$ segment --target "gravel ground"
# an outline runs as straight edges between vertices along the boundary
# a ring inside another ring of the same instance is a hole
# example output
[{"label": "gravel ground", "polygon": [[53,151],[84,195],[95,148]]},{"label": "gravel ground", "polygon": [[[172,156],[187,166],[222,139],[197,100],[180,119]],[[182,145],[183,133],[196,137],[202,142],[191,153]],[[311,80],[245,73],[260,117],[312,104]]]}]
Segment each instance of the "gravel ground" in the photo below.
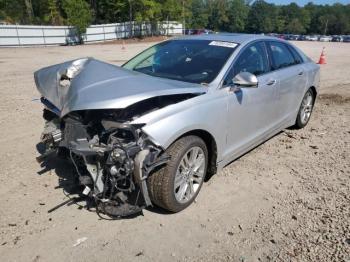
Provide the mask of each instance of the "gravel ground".
[{"label": "gravel ground", "polygon": [[327,43],[297,42],[296,44],[317,62],[322,46],[326,47],[327,65],[322,66],[321,72],[322,86],[310,124],[304,130],[285,130],[231,164],[206,183],[196,201],[191,207],[177,214],[168,214],[159,209],[145,210],[144,216],[116,221],[100,220],[95,214],[77,205],[64,206],[52,213],[46,211],[67,199],[61,188],[57,188],[72,172],[71,166],[63,161],[53,161],[51,170],[45,171],[35,161],[36,149],[43,123],[41,116],[41,105],[32,99],[38,98],[32,75],[35,70],[48,65],[79,57],[90,56],[118,65],[150,45],[146,43],[127,44],[125,51],[117,44],[35,48],[0,48],[0,68],[2,83],[0,89],[0,123],[2,127],[0,141],[0,261],[223,261],[350,261],[350,67],[350,43]]}]

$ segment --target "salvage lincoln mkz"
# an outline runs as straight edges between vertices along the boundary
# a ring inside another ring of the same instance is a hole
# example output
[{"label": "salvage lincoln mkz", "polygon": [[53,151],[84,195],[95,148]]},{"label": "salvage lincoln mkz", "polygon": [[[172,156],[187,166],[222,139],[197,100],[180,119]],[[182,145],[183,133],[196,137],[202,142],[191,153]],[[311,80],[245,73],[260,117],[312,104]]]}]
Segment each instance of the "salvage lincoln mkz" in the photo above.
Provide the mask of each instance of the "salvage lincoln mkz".
[{"label": "salvage lincoln mkz", "polygon": [[43,116],[46,121],[41,140],[46,146],[46,152],[38,158],[39,163],[53,153],[66,156],[74,165],[83,194],[96,203],[96,210],[110,216],[122,217],[139,212],[145,207],[154,204],[173,212],[181,211],[192,203],[198,194],[206,176],[216,171],[285,128],[292,126],[302,128],[308,123],[314,104],[319,83],[319,67],[298,49],[287,42],[274,38],[254,35],[234,34],[218,34],[173,39],[153,46],[119,67],[90,58],[84,58],[48,67],[35,72],[35,81],[45,107]]}]

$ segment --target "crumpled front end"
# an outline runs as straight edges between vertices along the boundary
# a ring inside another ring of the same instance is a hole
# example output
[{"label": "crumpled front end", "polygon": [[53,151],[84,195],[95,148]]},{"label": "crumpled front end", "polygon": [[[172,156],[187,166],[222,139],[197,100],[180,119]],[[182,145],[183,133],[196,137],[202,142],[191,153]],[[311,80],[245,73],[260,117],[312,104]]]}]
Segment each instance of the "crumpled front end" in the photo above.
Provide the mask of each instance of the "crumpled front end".
[{"label": "crumpled front end", "polygon": [[195,97],[205,93],[206,89],[199,85],[195,86],[177,81],[159,79],[130,71],[89,58],[72,61],[39,70],[35,74],[35,79],[38,89],[42,96],[41,101],[44,105],[44,118],[46,122],[41,139],[47,150],[36,159],[41,163],[49,156],[58,154],[69,159],[74,165],[79,183],[83,188],[81,192],[96,204],[96,210],[112,217],[124,217],[140,212],[144,207],[152,205],[147,188],[147,178],[152,171],[167,162],[168,157],[164,152],[163,148],[150,138],[143,130],[144,123],[132,124],[134,120],[153,112]]},{"label": "crumpled front end", "polygon": [[83,188],[82,194],[95,201],[97,212],[105,214],[111,217],[126,217],[140,212],[144,207],[152,205],[147,188],[147,177],[157,167],[166,163],[168,159],[161,148],[155,145],[141,130],[142,125],[133,125],[116,121],[118,111],[84,111],[72,113],[61,119],[45,108],[44,115],[47,121],[42,136],[42,141],[46,146],[46,152],[38,158],[39,163],[44,161],[46,157],[54,153],[64,154],[74,165],[79,183]]}]

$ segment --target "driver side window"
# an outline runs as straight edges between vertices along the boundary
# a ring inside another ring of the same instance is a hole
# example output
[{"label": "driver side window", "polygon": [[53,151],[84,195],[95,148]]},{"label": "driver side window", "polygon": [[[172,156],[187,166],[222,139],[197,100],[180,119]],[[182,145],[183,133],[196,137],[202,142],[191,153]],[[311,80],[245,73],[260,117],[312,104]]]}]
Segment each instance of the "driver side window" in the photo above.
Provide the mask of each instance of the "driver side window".
[{"label": "driver side window", "polygon": [[253,74],[257,76],[268,72],[269,68],[268,57],[267,59],[265,44],[262,42],[257,42],[247,46],[244,50],[239,56],[234,63],[234,64],[226,78],[224,84],[227,85],[231,84],[234,76],[241,72],[248,72]]}]

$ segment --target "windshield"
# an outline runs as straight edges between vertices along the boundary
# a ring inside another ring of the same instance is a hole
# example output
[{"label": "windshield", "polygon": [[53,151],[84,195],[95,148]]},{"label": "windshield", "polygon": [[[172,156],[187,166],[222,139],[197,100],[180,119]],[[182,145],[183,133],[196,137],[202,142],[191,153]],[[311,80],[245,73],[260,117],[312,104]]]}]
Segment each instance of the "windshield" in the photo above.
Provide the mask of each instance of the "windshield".
[{"label": "windshield", "polygon": [[133,58],[123,65],[124,68],[136,71],[153,76],[178,80],[187,82],[207,84],[214,80],[227,60],[238,45],[235,43],[229,42],[202,40],[171,40],[156,45],[150,48]]}]

